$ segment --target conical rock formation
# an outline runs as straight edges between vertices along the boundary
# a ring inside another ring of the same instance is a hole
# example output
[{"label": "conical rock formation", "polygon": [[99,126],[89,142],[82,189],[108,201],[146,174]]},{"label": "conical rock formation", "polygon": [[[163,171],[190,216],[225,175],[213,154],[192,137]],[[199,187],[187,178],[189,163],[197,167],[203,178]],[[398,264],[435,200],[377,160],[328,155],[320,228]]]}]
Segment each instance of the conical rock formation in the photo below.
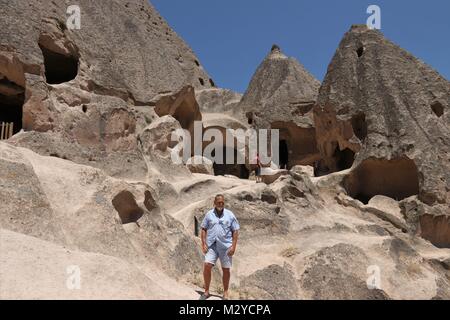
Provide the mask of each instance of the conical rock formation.
[{"label": "conical rock formation", "polygon": [[347,182],[347,189],[351,195],[366,202],[377,193],[399,200],[415,195],[419,196],[420,200],[429,205],[449,202],[450,168],[449,160],[450,156],[450,83],[430,67],[388,40],[378,31],[369,29],[365,26],[353,26],[340,43],[321,88],[315,112],[315,121],[318,145],[326,166],[331,171],[339,171],[353,166],[352,175]]},{"label": "conical rock formation", "polygon": [[250,121],[254,121],[262,127],[275,121],[293,121],[298,125],[308,126],[308,121],[301,117],[311,109],[316,99],[320,83],[294,58],[290,58],[283,54],[278,46],[274,45],[271,51],[260,65],[254,75],[241,101],[239,106],[246,114]]}]

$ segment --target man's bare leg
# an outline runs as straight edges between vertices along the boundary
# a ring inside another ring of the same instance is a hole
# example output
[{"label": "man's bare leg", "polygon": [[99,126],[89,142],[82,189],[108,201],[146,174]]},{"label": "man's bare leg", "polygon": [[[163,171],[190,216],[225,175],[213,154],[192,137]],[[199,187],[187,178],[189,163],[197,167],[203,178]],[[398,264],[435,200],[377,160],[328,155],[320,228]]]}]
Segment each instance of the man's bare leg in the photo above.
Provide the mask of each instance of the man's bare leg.
[{"label": "man's bare leg", "polygon": [[209,296],[210,294],[209,292],[211,280],[211,276],[213,265],[209,263],[204,263],[204,269],[203,274],[204,278],[204,282],[205,296]]},{"label": "man's bare leg", "polygon": [[223,274],[223,286],[224,290],[223,297],[224,299],[228,299],[229,295],[228,290],[229,292],[229,287],[230,277],[231,273],[229,268],[222,268]]}]

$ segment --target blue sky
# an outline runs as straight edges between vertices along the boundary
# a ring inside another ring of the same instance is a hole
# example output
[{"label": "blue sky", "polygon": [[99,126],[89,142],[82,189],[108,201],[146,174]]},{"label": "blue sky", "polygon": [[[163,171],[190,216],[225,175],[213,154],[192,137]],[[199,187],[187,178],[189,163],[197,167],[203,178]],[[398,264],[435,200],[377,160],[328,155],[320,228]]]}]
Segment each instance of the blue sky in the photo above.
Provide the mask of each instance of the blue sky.
[{"label": "blue sky", "polygon": [[337,1],[333,0],[220,0],[151,0],[151,2],[174,29],[196,53],[204,67],[219,87],[228,88],[244,93],[253,74],[274,43],[279,44],[285,54],[296,58],[317,78],[322,81],[329,63],[342,37],[352,24],[365,23],[369,16],[366,12],[368,5],[375,4],[381,7],[381,30],[385,36],[433,67],[445,77],[450,80],[450,1],[446,0],[409,1],[405,0],[384,1],[348,0]]}]

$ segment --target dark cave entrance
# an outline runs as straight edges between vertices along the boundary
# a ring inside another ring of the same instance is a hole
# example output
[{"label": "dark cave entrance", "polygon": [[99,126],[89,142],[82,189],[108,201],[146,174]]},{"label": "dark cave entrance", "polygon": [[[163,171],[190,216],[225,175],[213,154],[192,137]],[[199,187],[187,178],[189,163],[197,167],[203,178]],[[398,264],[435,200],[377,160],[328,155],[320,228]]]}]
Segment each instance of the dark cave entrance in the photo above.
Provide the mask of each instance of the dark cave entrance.
[{"label": "dark cave entrance", "polygon": [[367,136],[367,127],[366,118],[364,113],[360,113],[352,117],[351,122],[354,134],[358,137],[361,142],[363,142]]},{"label": "dark cave entrance", "polygon": [[252,112],[248,112],[247,114],[246,112],[246,117],[249,125],[253,125],[254,121],[254,116]]},{"label": "dark cave entrance", "polygon": [[200,223],[197,217],[195,215],[194,217],[194,233],[195,237],[199,237],[200,231],[199,233],[200,227]]},{"label": "dark cave entrance", "polygon": [[359,47],[356,51],[358,57],[362,57],[362,54],[363,56],[365,50],[364,47]]},{"label": "dark cave entrance", "polygon": [[10,132],[11,132],[10,128],[12,127],[12,135],[16,134],[22,129],[23,107],[25,99],[25,92],[24,88],[10,81],[5,77],[0,74],[0,129],[2,134],[0,139],[6,139],[11,136]]},{"label": "dark cave entrance", "polygon": [[78,66],[79,62],[77,57],[71,56],[67,56],[53,51],[39,44],[44,58],[45,72],[46,80],[48,84],[59,84],[70,81],[76,78],[78,71]]},{"label": "dark cave entrance", "polygon": [[112,203],[114,207],[118,213],[121,220],[122,224],[126,224],[135,222],[137,223],[139,219],[143,216],[144,210],[138,205],[134,196],[131,192],[127,191],[122,191],[113,198]]},{"label": "dark cave entrance", "polygon": [[440,118],[444,113],[444,109],[443,105],[439,102],[434,102],[431,106],[431,108],[435,115]]},{"label": "dark cave entrance", "polygon": [[[227,147],[223,147],[223,159],[222,164],[218,163],[215,160],[213,163],[213,168],[215,176],[233,175],[241,179],[249,179],[250,173],[245,164],[238,164],[238,155],[236,149]],[[233,154],[233,163],[227,164],[226,162],[227,156],[227,152],[229,154]],[[211,156],[215,157],[215,152],[213,151]]]},{"label": "dark cave entrance", "polygon": [[338,145],[335,150],[334,157],[336,164],[337,171],[342,171],[351,168],[353,164],[355,156],[355,153],[351,150],[347,148],[341,151]]},{"label": "dark cave entrance", "polygon": [[195,120],[195,115],[193,111],[185,101],[183,101],[183,103],[179,106],[178,106],[173,115],[174,118],[179,122],[181,127],[189,131],[193,130],[192,126]]},{"label": "dark cave entrance", "polygon": [[289,166],[289,151],[288,144],[286,140],[280,140],[279,143],[279,149],[280,169],[289,169],[288,164]]},{"label": "dark cave entrance", "polygon": [[364,161],[344,179],[344,186],[350,196],[367,204],[371,198],[377,195],[383,195],[391,198],[400,201],[411,196],[419,194],[419,180],[417,168],[413,160],[406,158],[402,158],[390,160],[370,158]]}]

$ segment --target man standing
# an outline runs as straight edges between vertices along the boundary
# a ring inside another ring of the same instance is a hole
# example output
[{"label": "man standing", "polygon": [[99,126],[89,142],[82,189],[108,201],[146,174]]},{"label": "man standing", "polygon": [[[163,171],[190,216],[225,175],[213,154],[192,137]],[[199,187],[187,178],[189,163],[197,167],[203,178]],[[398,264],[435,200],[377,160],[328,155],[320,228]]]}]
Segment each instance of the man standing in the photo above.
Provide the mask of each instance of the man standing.
[{"label": "man standing", "polygon": [[204,277],[204,286],[205,292],[201,295],[200,300],[207,300],[210,296],[209,289],[211,281],[211,272],[213,267],[216,263],[217,259],[220,259],[221,265],[223,272],[223,284],[224,290],[223,297],[224,301],[228,299],[228,292],[231,272],[230,271],[232,264],[232,258],[235,253],[238,239],[238,231],[240,228],[238,221],[235,216],[231,211],[224,208],[225,204],[225,200],[223,195],[216,195],[214,202],[214,208],[207,213],[201,225],[202,230],[201,232],[202,250],[205,255],[204,269],[203,273]]}]

